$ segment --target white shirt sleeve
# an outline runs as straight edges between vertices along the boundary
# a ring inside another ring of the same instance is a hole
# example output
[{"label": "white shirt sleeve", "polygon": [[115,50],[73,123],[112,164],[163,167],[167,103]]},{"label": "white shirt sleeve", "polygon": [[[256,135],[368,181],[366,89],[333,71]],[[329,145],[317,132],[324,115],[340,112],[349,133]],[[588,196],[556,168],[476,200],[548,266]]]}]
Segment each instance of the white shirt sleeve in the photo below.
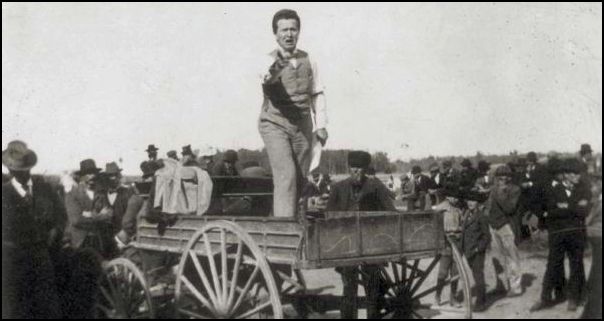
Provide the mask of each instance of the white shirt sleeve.
[{"label": "white shirt sleeve", "polygon": [[313,75],[312,102],[314,113],[314,129],[326,128],[328,122],[327,115],[327,111],[325,95],[325,89],[320,76],[320,71],[316,62],[313,58],[313,60],[308,59],[310,60]]}]

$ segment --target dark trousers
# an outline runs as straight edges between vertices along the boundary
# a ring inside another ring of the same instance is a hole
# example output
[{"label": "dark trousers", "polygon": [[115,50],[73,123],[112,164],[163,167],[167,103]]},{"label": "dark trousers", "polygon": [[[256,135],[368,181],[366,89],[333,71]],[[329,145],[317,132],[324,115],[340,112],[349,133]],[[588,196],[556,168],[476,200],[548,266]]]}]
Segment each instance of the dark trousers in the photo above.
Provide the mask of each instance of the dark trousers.
[{"label": "dark trousers", "polygon": [[379,267],[372,265],[366,265],[359,267],[342,267],[335,269],[341,274],[343,285],[343,298],[340,309],[342,319],[356,319],[358,316],[358,296],[359,274],[361,274],[361,279],[365,289],[367,306],[367,319],[378,319],[380,310],[380,301],[382,294],[382,282],[380,275]]},{"label": "dark trousers", "polygon": [[543,281],[543,285],[541,299],[545,301],[551,300],[551,293],[555,290],[559,291],[564,285],[564,257],[567,256],[569,260],[570,274],[568,285],[568,291],[569,299],[575,302],[579,302],[581,298],[583,288],[585,284],[585,273],[583,261],[583,256],[585,247],[586,239],[585,231],[578,229],[567,231],[550,231],[548,236],[549,246],[549,250],[546,271]]},{"label": "dark trousers", "polygon": [[586,289],[587,291],[587,302],[583,314],[581,318],[588,319],[602,319],[602,237],[590,237],[589,241],[592,248],[592,264]]},{"label": "dark trousers", "polygon": [[26,249],[3,250],[2,275],[2,301],[3,305],[2,314],[3,318],[39,319],[56,318],[61,318],[60,302],[55,281],[55,276],[53,264],[48,249],[43,246],[32,246],[32,248]]},{"label": "dark trousers", "polygon": [[486,288],[484,272],[485,258],[485,252],[479,252],[468,258],[468,263],[472,271],[475,282],[475,287],[474,289],[476,297],[476,304],[481,305],[485,303],[486,299]]}]

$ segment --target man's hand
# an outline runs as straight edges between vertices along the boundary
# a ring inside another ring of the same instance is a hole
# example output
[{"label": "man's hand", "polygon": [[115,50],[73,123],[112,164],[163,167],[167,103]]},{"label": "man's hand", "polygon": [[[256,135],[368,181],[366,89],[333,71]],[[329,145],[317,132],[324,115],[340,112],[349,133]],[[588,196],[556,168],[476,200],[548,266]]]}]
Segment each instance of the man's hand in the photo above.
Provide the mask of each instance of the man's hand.
[{"label": "man's hand", "polygon": [[326,129],[324,128],[319,128],[315,133],[319,141],[324,147],[326,143],[326,142],[328,138],[328,134]]}]

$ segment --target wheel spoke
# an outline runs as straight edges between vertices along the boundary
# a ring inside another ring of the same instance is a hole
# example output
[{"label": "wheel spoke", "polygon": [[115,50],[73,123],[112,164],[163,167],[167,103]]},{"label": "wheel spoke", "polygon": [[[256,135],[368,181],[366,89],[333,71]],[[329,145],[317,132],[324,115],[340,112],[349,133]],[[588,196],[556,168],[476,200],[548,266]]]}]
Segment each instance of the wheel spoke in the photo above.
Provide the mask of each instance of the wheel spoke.
[{"label": "wheel spoke", "polygon": [[430,264],[418,281],[415,282],[410,291],[410,292],[412,296],[418,290],[425,280],[435,267],[437,263],[438,263],[440,259],[440,255],[437,255]]},{"label": "wheel spoke", "polygon": [[116,303],[115,302],[109,293],[108,293],[106,288],[101,286],[100,289],[101,293],[107,300],[111,306],[116,307]]},{"label": "wheel spoke", "polygon": [[418,312],[412,310],[411,312],[415,317],[415,318],[419,319],[423,319],[425,318],[418,313]]},{"label": "wheel spoke", "polygon": [[235,312],[238,308],[239,307],[250,288],[260,269],[259,265],[256,265],[251,275],[243,289],[239,295],[237,300],[232,309],[230,311]]},{"label": "wheel spoke", "polygon": [[206,250],[206,254],[208,258],[208,261],[210,268],[214,285],[215,292],[218,305],[222,305],[222,293],[220,282],[218,278],[218,274],[217,272],[215,260],[213,254],[211,250],[211,246],[207,232],[203,234],[204,243]]},{"label": "wheel spoke", "polygon": [[226,241],[226,234],[224,229],[221,229],[221,236],[220,238],[221,242],[220,247],[221,245],[221,253],[222,285],[222,302],[226,305],[228,301],[227,282],[227,275],[228,269],[227,264]]},{"label": "wheel spoke", "polygon": [[418,269],[419,261],[421,260],[417,259],[413,261],[415,262],[414,263],[407,283],[405,286],[405,290],[408,291],[412,288],[414,281]]},{"label": "wheel spoke", "polygon": [[113,310],[101,304],[97,303],[96,307],[102,311],[105,315],[107,317],[111,316],[113,312]]},{"label": "wheel spoke", "polygon": [[238,281],[239,269],[241,261],[242,253],[242,243],[240,239],[238,241],[235,261],[233,269],[233,273],[228,297],[227,302],[227,307],[230,309],[233,303],[235,290],[236,285]]},{"label": "wheel spoke", "polygon": [[213,290],[201,265],[197,256],[193,250],[189,250],[189,255],[201,279],[203,284],[205,287],[210,299],[214,305],[218,305],[218,301],[215,294],[214,294]]},{"label": "wheel spoke", "polygon": [[178,311],[186,315],[195,319],[214,319],[213,316],[204,316],[190,310],[182,308],[179,308]]},{"label": "wheel spoke", "polygon": [[396,262],[390,262],[390,265],[393,272],[394,278],[394,280],[396,284],[400,284],[401,281],[399,275],[398,266]]},{"label": "wheel spoke", "polygon": [[210,311],[216,315],[217,315],[216,311],[215,310],[208,300],[201,294],[189,280],[183,275],[181,278],[186,287],[190,290],[193,295],[202,303],[204,307],[207,307]]},{"label": "wheel spoke", "polygon": [[259,305],[253,309],[246,312],[234,318],[237,319],[243,319],[255,314],[272,305],[270,300],[266,302],[260,305]]},{"label": "wheel spoke", "polygon": [[[423,297],[431,293],[436,291],[438,287],[436,285],[432,287],[431,287],[412,297],[412,300],[418,300]],[[456,281],[460,278],[459,273],[458,275],[445,281],[442,285],[443,286],[449,285],[451,282]]]}]

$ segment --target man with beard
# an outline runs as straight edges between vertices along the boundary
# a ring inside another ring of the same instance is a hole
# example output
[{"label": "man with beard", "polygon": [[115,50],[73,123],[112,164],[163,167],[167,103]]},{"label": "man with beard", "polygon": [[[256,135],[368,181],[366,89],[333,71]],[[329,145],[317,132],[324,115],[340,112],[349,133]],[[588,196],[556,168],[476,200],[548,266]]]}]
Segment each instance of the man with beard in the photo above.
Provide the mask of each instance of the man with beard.
[{"label": "man with beard", "polygon": [[[342,181],[335,183],[332,187],[326,210],[331,211],[394,211],[395,209],[388,189],[378,178],[372,179],[366,176],[366,171],[371,161],[371,155],[363,151],[351,151],[348,155],[349,177]],[[341,309],[341,317],[346,319],[355,318],[358,310],[357,294],[360,272],[368,276],[365,290],[368,302],[367,315],[369,319],[378,318],[380,310],[378,302],[380,295],[381,287],[378,267],[371,265],[363,265],[361,266],[342,267],[335,270],[341,274],[343,283],[343,298]]]}]

